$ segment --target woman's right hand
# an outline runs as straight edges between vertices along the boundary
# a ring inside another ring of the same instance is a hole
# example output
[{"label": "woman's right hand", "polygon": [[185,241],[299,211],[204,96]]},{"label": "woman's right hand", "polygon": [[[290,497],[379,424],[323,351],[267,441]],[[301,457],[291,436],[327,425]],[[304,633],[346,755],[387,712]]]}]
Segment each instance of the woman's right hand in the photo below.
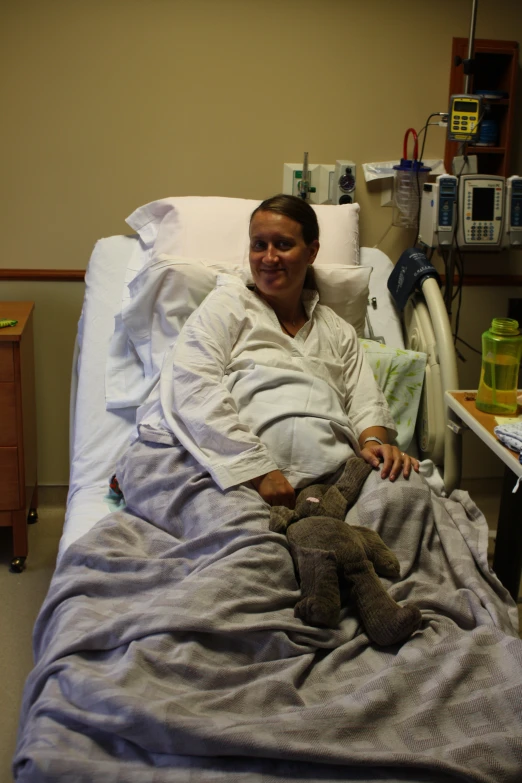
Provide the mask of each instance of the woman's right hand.
[{"label": "woman's right hand", "polygon": [[271,506],[281,505],[291,509],[295,508],[295,491],[280,470],[275,470],[250,480],[262,498]]}]

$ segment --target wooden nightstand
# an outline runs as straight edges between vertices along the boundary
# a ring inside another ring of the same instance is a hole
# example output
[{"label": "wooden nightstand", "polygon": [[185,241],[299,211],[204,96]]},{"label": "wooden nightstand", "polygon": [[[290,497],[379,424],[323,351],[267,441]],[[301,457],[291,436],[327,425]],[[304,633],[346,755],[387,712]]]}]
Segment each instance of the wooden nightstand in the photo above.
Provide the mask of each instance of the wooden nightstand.
[{"label": "wooden nightstand", "polygon": [[34,304],[30,302],[0,302],[0,319],[18,320],[15,326],[0,329],[0,526],[11,526],[13,534],[13,557],[10,570],[17,572],[23,571],[28,551],[27,523],[37,521],[37,476],[36,421],[34,366],[33,317]]}]

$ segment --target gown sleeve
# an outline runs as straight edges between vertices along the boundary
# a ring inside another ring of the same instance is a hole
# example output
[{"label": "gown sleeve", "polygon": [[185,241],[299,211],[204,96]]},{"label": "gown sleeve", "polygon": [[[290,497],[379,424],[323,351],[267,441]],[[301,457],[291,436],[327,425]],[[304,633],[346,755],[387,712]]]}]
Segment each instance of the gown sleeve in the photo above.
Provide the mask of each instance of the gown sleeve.
[{"label": "gown sleeve", "polygon": [[242,314],[234,291],[217,288],[188,320],[174,346],[166,357],[160,377],[160,396],[164,417],[175,436],[200,464],[205,467],[223,490],[274,470],[278,467],[259,438],[239,419],[237,407],[224,382],[225,372],[231,357],[231,351],[242,325]]},{"label": "gown sleeve", "polygon": [[354,432],[357,438],[368,427],[378,426],[385,427],[388,431],[389,442],[393,444],[397,431],[384,395],[377,383],[355,331],[353,327],[335,315],[338,320],[336,332],[339,336],[339,350],[343,366],[343,372],[346,391],[346,409]]}]

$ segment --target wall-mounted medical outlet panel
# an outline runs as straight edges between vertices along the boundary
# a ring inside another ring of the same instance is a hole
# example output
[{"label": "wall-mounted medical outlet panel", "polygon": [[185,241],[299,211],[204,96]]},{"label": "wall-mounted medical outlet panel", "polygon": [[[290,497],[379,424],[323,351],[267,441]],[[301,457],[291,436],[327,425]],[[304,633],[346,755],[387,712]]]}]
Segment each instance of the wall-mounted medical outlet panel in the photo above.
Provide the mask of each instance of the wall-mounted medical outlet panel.
[{"label": "wall-mounted medical outlet panel", "polygon": [[353,161],[345,160],[337,160],[335,166],[330,196],[331,204],[350,204],[356,201],[355,195],[356,183],[356,165]]},{"label": "wall-mounted medical outlet panel", "polygon": [[[308,169],[310,176],[310,183],[309,202],[312,204],[329,204],[330,196],[331,182],[335,168],[334,164],[309,164]],[[303,167],[303,163],[285,163],[283,171],[283,193],[296,196],[300,196],[299,184],[302,180]]]}]

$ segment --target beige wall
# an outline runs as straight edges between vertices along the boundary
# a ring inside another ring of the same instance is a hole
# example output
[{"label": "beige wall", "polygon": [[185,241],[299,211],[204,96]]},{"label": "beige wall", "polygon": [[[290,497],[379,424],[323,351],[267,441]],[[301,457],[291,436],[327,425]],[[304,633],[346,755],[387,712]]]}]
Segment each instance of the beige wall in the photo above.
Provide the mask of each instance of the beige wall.
[{"label": "beige wall", "polygon": [[[306,149],[312,162],[330,162],[347,157],[359,163],[399,158],[406,127],[422,128],[429,114],[447,107],[452,37],[468,35],[472,2],[445,0],[429,3],[400,0],[164,0],[95,0],[85,3],[62,0],[3,0],[0,11],[0,104],[3,108],[0,136],[4,162],[0,184],[0,205],[3,227],[0,266],[26,268],[84,268],[97,238],[128,231],[124,219],[136,206],[167,195],[220,195],[260,198],[281,190],[283,162],[301,160]],[[81,283],[10,283],[0,284],[1,299],[32,299],[36,301],[39,450],[40,481],[45,484],[67,483],[67,408],[72,346],[83,293]],[[522,33],[522,4],[517,0],[480,0],[476,36],[515,39]],[[367,187],[359,178],[358,196],[362,210],[361,244],[375,245],[391,221],[391,210],[380,207],[380,191]],[[484,323],[470,324],[484,306],[486,290],[465,290],[467,339],[477,345]],[[381,246],[394,259],[414,241],[410,233],[392,228]],[[444,130],[430,127],[424,157],[443,157]],[[495,269],[521,271],[518,258],[494,258]],[[475,261],[468,271],[483,271],[491,265],[491,258]],[[513,171],[522,170],[522,143],[518,141]]]}]

